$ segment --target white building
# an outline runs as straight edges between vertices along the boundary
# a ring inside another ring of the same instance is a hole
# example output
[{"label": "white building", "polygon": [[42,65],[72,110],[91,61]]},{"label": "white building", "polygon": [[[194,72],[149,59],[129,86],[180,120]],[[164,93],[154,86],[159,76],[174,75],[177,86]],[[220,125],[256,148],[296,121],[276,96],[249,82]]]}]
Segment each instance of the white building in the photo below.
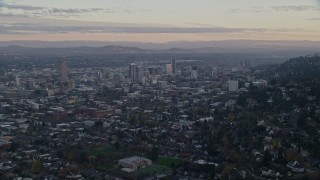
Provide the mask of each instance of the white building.
[{"label": "white building", "polygon": [[253,86],[258,87],[267,87],[268,86],[268,82],[265,80],[261,79],[253,82]]},{"label": "white building", "polygon": [[239,87],[239,83],[238,80],[232,80],[228,81],[228,90],[232,92],[238,91]]},{"label": "white building", "polygon": [[194,79],[198,79],[198,70],[197,69],[193,69],[191,72],[191,78]]},{"label": "white building", "polygon": [[40,105],[37,103],[33,102],[29,102],[29,107],[33,110],[39,111],[38,110],[40,109]]},{"label": "white building", "polygon": [[15,76],[15,82],[16,86],[20,86],[20,78],[17,76]]}]

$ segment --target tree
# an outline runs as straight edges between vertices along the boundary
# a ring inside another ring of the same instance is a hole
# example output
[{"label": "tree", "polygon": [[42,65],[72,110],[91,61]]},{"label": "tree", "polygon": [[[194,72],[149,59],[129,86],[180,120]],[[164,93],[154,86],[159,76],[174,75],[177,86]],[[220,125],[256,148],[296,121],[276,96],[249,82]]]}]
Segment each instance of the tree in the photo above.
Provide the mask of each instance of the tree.
[{"label": "tree", "polygon": [[202,125],[202,128],[203,132],[207,132],[208,128],[208,124],[207,120],[205,120]]},{"label": "tree", "polygon": [[11,152],[15,152],[18,146],[18,144],[14,142],[11,144],[9,151],[10,149]]},{"label": "tree", "polygon": [[247,103],[247,98],[244,94],[240,94],[238,98],[237,103],[241,106],[245,106]]},{"label": "tree", "polygon": [[61,178],[65,178],[65,177],[71,170],[71,169],[67,167],[63,167],[59,169],[58,173],[58,177]]},{"label": "tree", "polygon": [[236,117],[237,116],[233,113],[228,113],[227,117],[228,121],[233,122],[235,121]]},{"label": "tree", "polygon": [[263,161],[262,162],[263,166],[268,166],[270,161],[272,157],[271,152],[270,154],[269,150],[267,150],[264,152]]},{"label": "tree", "polygon": [[284,160],[284,155],[283,148],[280,148],[278,151],[278,162],[280,162],[280,163],[284,162],[285,158]]},{"label": "tree", "polygon": [[75,159],[77,163],[81,164],[84,163],[87,157],[87,153],[85,151],[81,151],[78,155],[77,153],[76,159]]},{"label": "tree", "polygon": [[176,166],[174,162],[171,162],[170,167],[171,167],[173,171],[173,175],[176,175]]},{"label": "tree", "polygon": [[42,170],[42,162],[38,160],[34,160],[36,161],[33,161],[31,172],[37,174],[39,174]]},{"label": "tree", "polygon": [[73,150],[71,150],[66,153],[66,158],[69,160],[74,160],[75,156],[75,154]]},{"label": "tree", "polygon": [[306,119],[308,115],[307,114],[306,112],[302,112],[299,117],[297,121],[297,126],[300,127],[304,127],[306,123]]},{"label": "tree", "polygon": [[103,122],[101,121],[95,121],[95,128],[98,129],[103,129]]},{"label": "tree", "polygon": [[115,144],[115,147],[118,151],[120,148],[120,143],[117,141]]},{"label": "tree", "polygon": [[155,145],[152,147],[151,154],[151,159],[154,160],[158,159],[159,151],[159,150]]},{"label": "tree", "polygon": [[212,165],[212,168],[210,174],[211,179],[214,179],[216,172],[216,166],[214,165]]}]

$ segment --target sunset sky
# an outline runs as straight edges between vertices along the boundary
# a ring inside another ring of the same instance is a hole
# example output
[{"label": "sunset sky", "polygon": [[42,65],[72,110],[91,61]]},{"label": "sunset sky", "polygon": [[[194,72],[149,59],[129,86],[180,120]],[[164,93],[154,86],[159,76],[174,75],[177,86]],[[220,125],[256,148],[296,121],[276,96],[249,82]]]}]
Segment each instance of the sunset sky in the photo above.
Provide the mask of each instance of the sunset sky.
[{"label": "sunset sky", "polygon": [[224,40],[235,39],[280,40],[313,40],[320,41],[320,0],[0,0],[0,41],[17,40],[37,40],[50,41],[73,40],[112,41],[141,41],[146,42],[193,41]]}]

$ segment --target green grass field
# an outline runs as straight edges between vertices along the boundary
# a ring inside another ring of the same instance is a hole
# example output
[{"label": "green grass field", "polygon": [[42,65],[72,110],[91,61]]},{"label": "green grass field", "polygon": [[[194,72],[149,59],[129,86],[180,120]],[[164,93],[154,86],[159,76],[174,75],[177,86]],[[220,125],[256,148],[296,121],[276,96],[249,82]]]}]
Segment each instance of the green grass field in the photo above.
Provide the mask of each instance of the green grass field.
[{"label": "green grass field", "polygon": [[153,163],[164,166],[171,168],[172,168],[172,164],[173,165],[176,167],[180,166],[185,162],[181,159],[171,157],[167,157],[161,156],[163,157],[160,157]]},{"label": "green grass field", "polygon": [[171,169],[165,166],[159,165],[150,165],[152,166],[148,166],[144,168],[138,170],[139,175],[143,176],[147,176],[156,174],[163,173],[170,171]]},{"label": "green grass field", "polygon": [[114,148],[112,147],[95,147],[97,148],[90,149],[89,152],[90,155],[97,156],[99,154],[103,155],[106,154],[116,152],[118,151]]},{"label": "green grass field", "polygon": [[95,168],[102,171],[107,171],[114,168],[116,166],[118,157],[119,158],[122,157],[122,152],[117,151],[116,148],[108,146],[104,147],[95,147],[87,150],[89,155],[97,157],[98,161],[94,163]]},{"label": "green grass field", "polygon": [[98,170],[105,171],[115,168],[117,166],[114,164],[100,164],[96,165],[96,167]]}]

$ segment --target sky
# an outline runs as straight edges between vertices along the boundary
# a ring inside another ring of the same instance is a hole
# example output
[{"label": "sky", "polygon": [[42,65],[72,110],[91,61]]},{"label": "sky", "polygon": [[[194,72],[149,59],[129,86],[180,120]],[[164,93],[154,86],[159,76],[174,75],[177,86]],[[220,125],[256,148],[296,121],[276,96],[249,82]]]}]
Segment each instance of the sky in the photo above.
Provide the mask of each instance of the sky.
[{"label": "sky", "polygon": [[241,39],[264,40],[303,40],[320,41],[320,0],[0,0],[0,41],[23,40],[62,41],[74,40],[97,41],[129,41],[152,42],[191,41],[232,40]]}]

